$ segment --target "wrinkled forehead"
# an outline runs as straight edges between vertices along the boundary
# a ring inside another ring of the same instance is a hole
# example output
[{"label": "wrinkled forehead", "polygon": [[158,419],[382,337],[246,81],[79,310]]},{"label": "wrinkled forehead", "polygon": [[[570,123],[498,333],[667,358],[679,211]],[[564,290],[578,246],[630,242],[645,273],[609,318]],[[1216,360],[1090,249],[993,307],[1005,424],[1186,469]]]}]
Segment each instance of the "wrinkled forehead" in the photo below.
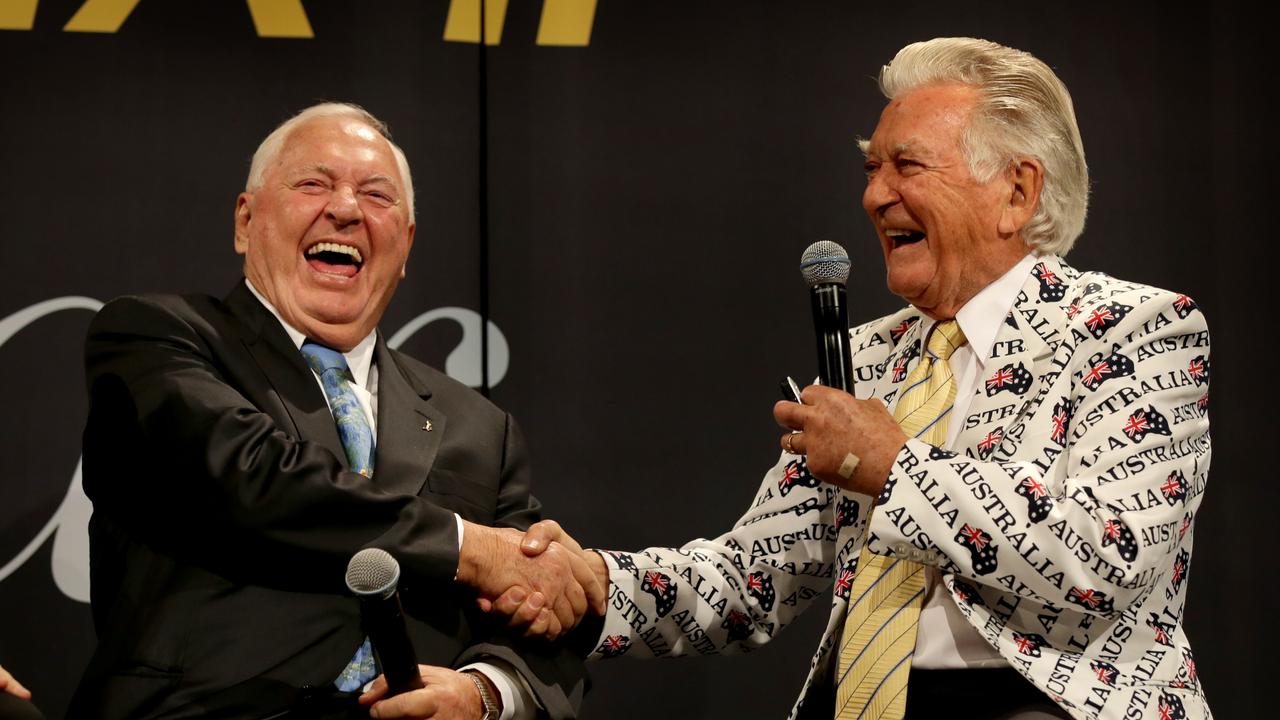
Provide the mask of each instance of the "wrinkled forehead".
[{"label": "wrinkled forehead", "polygon": [[926,86],[901,94],[887,104],[869,141],[859,142],[864,153],[881,157],[892,157],[904,154],[938,153],[958,144],[964,132],[968,128],[978,96],[976,90],[970,86],[959,84],[940,84]]},{"label": "wrinkled forehead", "polygon": [[386,175],[398,185],[403,184],[396,159],[388,140],[374,128],[354,118],[338,117],[321,117],[309,121],[292,130],[284,140],[277,165],[283,168],[320,166],[331,167],[338,163],[348,165],[349,169]]}]

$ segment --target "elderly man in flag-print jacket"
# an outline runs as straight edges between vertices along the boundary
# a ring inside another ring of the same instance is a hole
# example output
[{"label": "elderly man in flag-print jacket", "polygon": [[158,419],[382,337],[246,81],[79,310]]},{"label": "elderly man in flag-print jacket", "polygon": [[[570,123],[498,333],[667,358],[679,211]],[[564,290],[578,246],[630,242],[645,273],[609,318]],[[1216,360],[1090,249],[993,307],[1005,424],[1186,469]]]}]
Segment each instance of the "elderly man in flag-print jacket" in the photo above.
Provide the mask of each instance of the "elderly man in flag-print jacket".
[{"label": "elderly man in flag-print jacket", "polygon": [[[1069,94],[1048,66],[1025,53],[983,41],[955,38],[908,45],[883,69],[879,83],[890,101],[865,149],[868,179],[863,201],[885,252],[889,288],[911,306],[850,331],[855,396],[817,385],[803,391],[803,405],[779,402],[774,415],[787,428],[781,460],[766,476],[749,510],[728,533],[670,549],[585,553],[609,582],[610,605],[595,652],[599,656],[659,657],[727,652],[765,644],[816,598],[830,598],[830,619],[791,717],[837,718],[837,688],[864,645],[840,642],[850,606],[867,595],[856,588],[861,553],[922,563],[928,576],[906,691],[906,717],[932,717],[949,703],[970,718],[1210,718],[1182,622],[1196,511],[1204,490],[1210,457],[1208,416],[1209,338],[1202,311],[1184,295],[1072,268],[1061,259],[1083,227],[1089,181]],[[953,319],[964,336],[947,362],[954,374],[955,404],[939,410],[946,429],[933,444],[907,435],[893,417],[914,370],[933,353],[930,334]],[[875,687],[847,717],[889,717]],[[557,525],[539,525],[526,539],[560,537]],[[504,596],[497,609],[524,613]]]}]

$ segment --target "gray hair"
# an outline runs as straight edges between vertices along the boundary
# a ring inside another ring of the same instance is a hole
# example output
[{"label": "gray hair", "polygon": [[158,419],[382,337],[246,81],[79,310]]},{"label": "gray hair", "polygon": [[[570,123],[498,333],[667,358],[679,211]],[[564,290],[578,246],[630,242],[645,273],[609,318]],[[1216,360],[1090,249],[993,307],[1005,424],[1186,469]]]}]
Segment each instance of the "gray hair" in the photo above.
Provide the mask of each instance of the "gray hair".
[{"label": "gray hair", "polygon": [[414,217],[414,189],[408,163],[403,151],[393,142],[386,124],[358,105],[347,103],[330,102],[317,104],[306,108],[277,126],[260,144],[253,156],[246,184],[246,191],[251,192],[261,187],[267,169],[275,160],[291,133],[305,123],[321,118],[348,118],[364,124],[377,131],[387,142],[393,154],[404,185],[405,200],[410,220]]},{"label": "gray hair", "polygon": [[1043,185],[1036,212],[1023,230],[1023,239],[1030,247],[1064,256],[1082,232],[1087,211],[1089,182],[1083,146],[1068,89],[1046,64],[1029,54],[988,41],[970,38],[939,38],[904,46],[879,74],[879,89],[890,99],[918,88],[936,83],[960,83],[974,87],[980,96],[961,142],[972,175],[981,182],[989,181],[1019,157],[1035,157],[1044,167]]}]

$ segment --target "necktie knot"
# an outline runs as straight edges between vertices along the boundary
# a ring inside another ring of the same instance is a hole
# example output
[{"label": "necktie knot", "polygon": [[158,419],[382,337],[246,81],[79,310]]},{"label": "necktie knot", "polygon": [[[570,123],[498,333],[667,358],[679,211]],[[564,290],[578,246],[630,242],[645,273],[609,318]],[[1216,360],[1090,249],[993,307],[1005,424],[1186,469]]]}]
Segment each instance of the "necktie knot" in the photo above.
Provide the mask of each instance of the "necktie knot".
[{"label": "necktie knot", "polygon": [[337,426],[338,433],[352,470],[371,478],[373,470],[375,446],[371,424],[354,389],[355,382],[345,357],[338,351],[308,340],[301,346],[301,351],[312,371],[319,377],[321,386]]},{"label": "necktie knot", "polygon": [[952,319],[939,322],[934,327],[929,337],[927,348],[928,352],[936,359],[948,361],[954,352],[965,344],[967,340],[957,321]]},{"label": "necktie knot", "polygon": [[350,375],[350,369],[345,357],[341,352],[307,339],[300,349],[309,367],[318,375],[323,376],[327,371],[338,370],[344,376]]}]

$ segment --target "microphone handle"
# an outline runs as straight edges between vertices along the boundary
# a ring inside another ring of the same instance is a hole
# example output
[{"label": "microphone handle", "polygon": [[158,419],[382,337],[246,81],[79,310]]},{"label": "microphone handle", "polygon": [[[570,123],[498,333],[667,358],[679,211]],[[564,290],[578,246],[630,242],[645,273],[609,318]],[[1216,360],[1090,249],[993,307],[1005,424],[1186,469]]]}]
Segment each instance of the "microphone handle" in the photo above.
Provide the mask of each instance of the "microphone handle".
[{"label": "microphone handle", "polygon": [[853,381],[850,351],[848,340],[848,310],[846,300],[846,288],[843,284],[829,283],[811,288],[811,295],[819,364],[819,376],[823,385],[853,394]]},{"label": "microphone handle", "polygon": [[393,591],[388,597],[365,596],[360,599],[364,625],[389,686],[388,697],[423,687],[414,650],[409,638],[398,593]]}]

